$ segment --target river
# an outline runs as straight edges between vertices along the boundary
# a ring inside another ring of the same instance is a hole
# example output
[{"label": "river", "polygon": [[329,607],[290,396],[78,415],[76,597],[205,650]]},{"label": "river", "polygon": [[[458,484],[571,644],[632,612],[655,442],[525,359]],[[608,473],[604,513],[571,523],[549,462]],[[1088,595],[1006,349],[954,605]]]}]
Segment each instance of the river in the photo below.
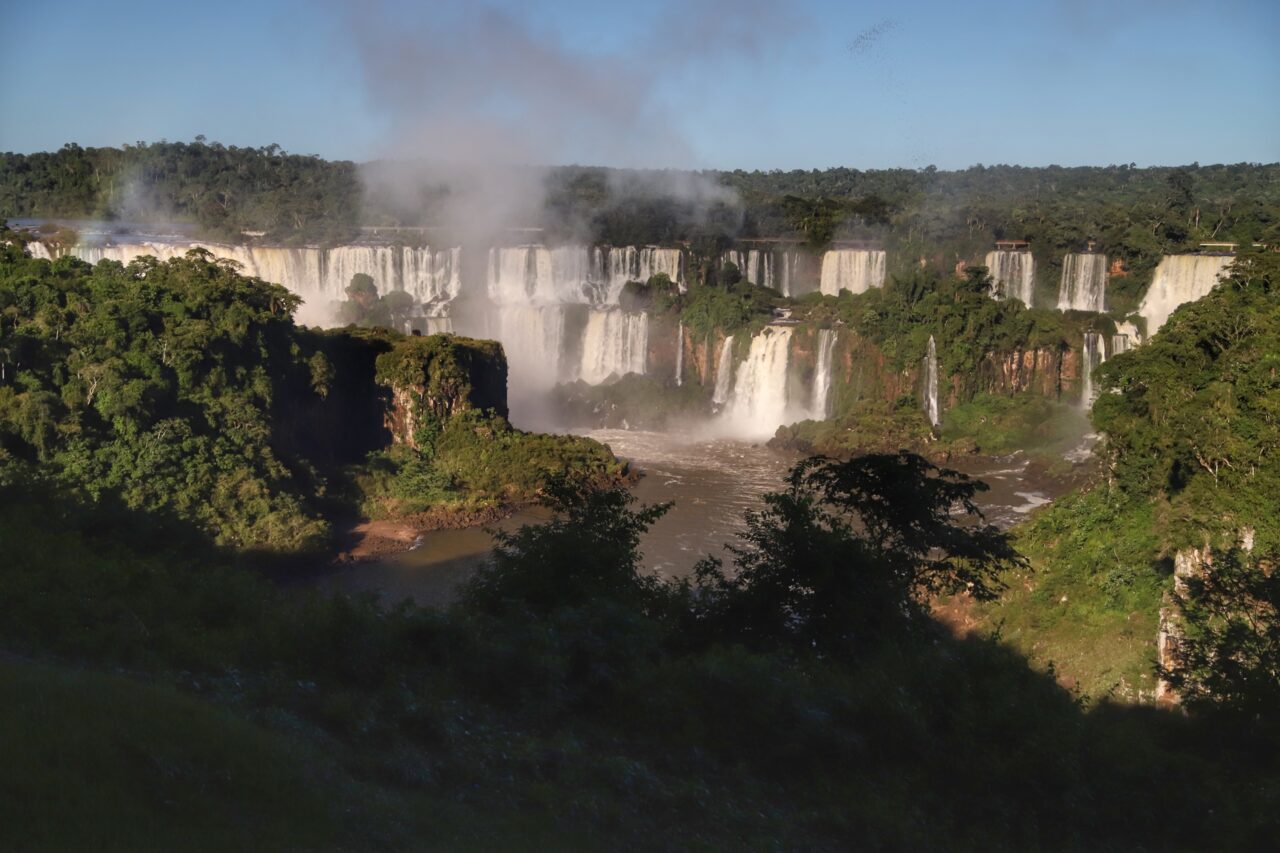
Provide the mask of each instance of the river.
[{"label": "river", "polygon": [[[672,508],[642,537],[641,548],[644,566],[663,577],[679,577],[689,574],[698,560],[709,555],[728,557],[724,547],[745,528],[744,513],[762,507],[762,494],[781,488],[787,470],[801,457],[743,441],[674,436],[666,433],[620,430],[593,430],[580,433],[609,445],[615,454],[630,461],[641,477],[632,490],[642,503],[673,502]],[[458,584],[486,560],[494,540],[487,528],[426,532],[412,550],[383,559],[347,565],[319,581],[324,588],[376,594],[389,603],[409,598],[431,607],[449,602]],[[977,499],[988,520],[1004,529],[1020,522],[1033,510],[1065,492],[1065,482],[1036,473],[1023,453],[1001,458],[976,457],[951,466],[990,485]],[[507,531],[547,518],[545,511],[536,508],[520,512],[493,527]]]}]

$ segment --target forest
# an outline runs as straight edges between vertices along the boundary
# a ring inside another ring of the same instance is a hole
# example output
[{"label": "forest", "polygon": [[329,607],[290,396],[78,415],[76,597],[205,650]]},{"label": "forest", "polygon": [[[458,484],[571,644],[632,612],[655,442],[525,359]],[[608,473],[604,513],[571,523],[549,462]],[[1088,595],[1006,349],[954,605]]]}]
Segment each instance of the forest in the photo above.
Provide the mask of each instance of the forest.
[{"label": "forest", "polygon": [[[0,847],[1257,849],[1275,837],[1280,811],[1275,668],[1280,658],[1275,511],[1280,270],[1272,253],[1243,255],[1229,280],[1203,301],[1181,307],[1150,344],[1106,362],[1095,422],[1106,431],[1106,476],[1012,535],[983,522],[974,499],[986,486],[907,451],[802,460],[745,520],[745,536],[683,580],[665,580],[641,570],[640,535],[669,509],[636,504],[607,449],[586,440],[515,432],[504,420],[505,358],[493,343],[379,330],[304,330],[291,321],[296,298],[201,252],[92,267],[73,258],[29,259],[7,231],[0,247],[0,724],[20,736],[6,745],[0,787]],[[280,581],[325,547],[335,510],[507,498],[513,489],[546,505],[547,520],[499,535],[492,561],[443,609],[395,606]],[[1178,677],[1190,715],[1073,693],[1028,657],[1035,652],[1020,622],[1079,618],[1050,607],[1067,588],[1083,626],[1165,587],[1173,554],[1204,528],[1222,555],[1221,583],[1190,583]],[[972,294],[992,314],[979,325],[997,338],[1035,318],[1019,306],[978,295],[982,271],[952,281],[896,281],[884,294],[814,300],[807,310],[844,312],[872,336],[876,325],[913,310],[942,322]],[[992,616],[983,630],[959,636],[935,618],[934,603],[958,595]],[[49,741],[48,711],[31,697],[54,695],[62,740]],[[60,768],[93,763],[91,788]]]},{"label": "forest", "polygon": [[[790,238],[818,250],[841,238],[884,245],[902,274],[923,256],[943,269],[986,251],[995,239],[1029,240],[1040,267],[1056,273],[1064,252],[1082,251],[1091,240],[1100,251],[1127,264],[1132,276],[1113,279],[1113,292],[1122,299],[1136,297],[1161,255],[1190,250],[1207,241],[1280,244],[1280,166],[1242,163],[1226,165],[1067,167],[974,166],[964,170],[866,170],[650,172],[569,166],[534,171],[532,180],[543,187],[543,198],[516,221],[490,223],[492,227],[540,227],[547,242],[574,240],[608,244],[689,244],[713,256],[736,241]],[[256,233],[276,243],[341,243],[358,237],[362,226],[446,228],[450,187],[416,177],[416,164],[335,162],[283,152],[277,145],[240,149],[202,141],[139,143],[118,148],[83,148],[72,143],[55,152],[30,154],[0,153],[0,217],[85,219],[191,224],[205,238],[237,241]],[[531,178],[517,175],[511,179],[520,186]]]}]

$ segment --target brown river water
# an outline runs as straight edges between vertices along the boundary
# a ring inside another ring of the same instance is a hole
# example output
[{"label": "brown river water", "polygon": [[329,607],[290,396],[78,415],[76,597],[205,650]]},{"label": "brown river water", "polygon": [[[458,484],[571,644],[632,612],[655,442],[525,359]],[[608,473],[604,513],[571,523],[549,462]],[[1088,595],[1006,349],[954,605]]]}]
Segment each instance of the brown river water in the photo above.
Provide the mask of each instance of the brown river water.
[{"label": "brown river water", "polygon": [[[728,556],[723,548],[745,528],[744,512],[761,507],[763,493],[781,488],[784,476],[799,456],[739,440],[687,438],[664,433],[618,430],[595,430],[581,433],[609,445],[617,456],[628,459],[641,476],[633,491],[642,503],[673,502],[672,508],[641,540],[644,566],[662,576],[677,577],[689,574],[698,560],[707,555]],[[320,588],[374,594],[389,604],[408,598],[432,607],[449,603],[458,584],[471,575],[487,558],[493,544],[492,529],[510,530],[546,519],[546,511],[533,507],[491,526],[424,533],[411,550],[380,559],[347,565],[319,578]],[[1025,519],[1031,511],[1066,492],[1066,482],[1040,474],[1022,453],[1007,457],[967,459],[951,466],[990,485],[989,491],[979,494],[979,503],[989,521],[1005,529]]]}]

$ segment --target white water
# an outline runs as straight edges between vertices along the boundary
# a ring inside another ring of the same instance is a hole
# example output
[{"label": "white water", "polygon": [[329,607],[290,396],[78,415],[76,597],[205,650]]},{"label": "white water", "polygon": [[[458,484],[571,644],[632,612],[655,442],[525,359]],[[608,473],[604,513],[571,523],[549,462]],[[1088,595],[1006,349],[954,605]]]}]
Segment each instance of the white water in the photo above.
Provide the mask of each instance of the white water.
[{"label": "white water", "polygon": [[1093,381],[1093,371],[1106,360],[1106,353],[1105,340],[1101,334],[1093,332],[1084,332],[1083,351],[1081,405],[1086,408],[1090,408],[1098,396]]},{"label": "white water", "polygon": [[985,262],[996,285],[996,298],[1019,299],[1028,307],[1032,307],[1034,295],[1035,267],[1033,255],[1027,251],[1007,251],[1001,250],[989,252],[986,256]]},{"label": "white water", "polygon": [[648,342],[648,314],[626,312],[619,309],[593,310],[589,313],[581,347],[582,357],[578,378],[592,384],[598,384],[612,377],[620,377],[629,373],[645,374]]},{"label": "white water", "polygon": [[938,365],[935,338],[931,335],[928,341],[926,354],[923,360],[922,368],[923,382],[923,408],[932,426],[937,427],[940,423],[938,376]]},{"label": "white water", "polygon": [[733,391],[721,421],[727,433],[746,438],[766,439],[772,437],[778,426],[793,421],[788,405],[787,380],[789,349],[792,329],[784,327],[766,327],[752,339],[747,358],[736,368]]},{"label": "white water", "polygon": [[1155,272],[1153,280],[1137,312],[1146,319],[1146,334],[1148,338],[1159,330],[1175,310],[1182,304],[1195,301],[1208,294],[1217,283],[1219,277],[1234,260],[1233,256],[1201,255],[1169,255],[1162,258]]},{"label": "white water", "polygon": [[722,255],[721,264],[732,263],[738,268],[744,281],[760,286],[771,288],[775,288],[774,275],[774,260],[772,252],[751,249],[749,250],[728,250]]},{"label": "white water", "polygon": [[244,274],[279,284],[303,298],[311,307],[302,316],[305,321],[323,324],[330,319],[324,315],[328,302],[345,300],[345,290],[354,275],[360,273],[370,275],[381,293],[404,289],[423,304],[423,313],[428,316],[446,316],[449,304],[460,292],[460,250],[368,245],[354,245],[329,248],[291,248],[210,243],[139,241],[98,246],[78,245],[66,250],[72,255],[93,264],[106,259],[126,264],[144,255],[150,255],[164,261],[182,257],[192,248],[204,248],[216,257],[232,260],[242,265]]},{"label": "white water", "polygon": [[564,349],[564,309],[558,306],[501,305],[496,310],[496,323],[490,323],[486,336],[501,341],[506,354],[509,368],[509,387],[515,396],[522,396],[526,389],[548,389],[562,378],[561,360]]},{"label": "white water", "polygon": [[1104,311],[1107,279],[1107,260],[1105,255],[1094,253],[1073,253],[1065,255],[1063,260],[1062,275],[1057,307],[1061,311],[1072,310],[1091,311],[1100,313]]},{"label": "white water", "polygon": [[676,360],[675,375],[675,385],[680,388],[683,384],[684,337],[683,322],[678,322],[678,330]]},{"label": "white water", "polygon": [[814,375],[809,417],[815,420],[826,420],[831,414],[831,394],[833,367],[833,355],[837,337],[837,331],[833,329],[823,329],[818,332],[816,368]]},{"label": "white water", "polygon": [[731,390],[732,376],[732,353],[733,335],[726,337],[722,345],[718,359],[715,385],[712,402],[717,406],[722,405],[728,401]]},{"label": "white water", "polygon": [[1116,334],[1111,337],[1111,357],[1128,351],[1130,347],[1130,337],[1125,334]]},{"label": "white water", "polygon": [[828,251],[823,255],[820,279],[820,292],[829,295],[838,295],[842,289],[855,294],[862,293],[874,287],[882,287],[886,273],[886,253],[881,250],[858,250],[838,249]]}]

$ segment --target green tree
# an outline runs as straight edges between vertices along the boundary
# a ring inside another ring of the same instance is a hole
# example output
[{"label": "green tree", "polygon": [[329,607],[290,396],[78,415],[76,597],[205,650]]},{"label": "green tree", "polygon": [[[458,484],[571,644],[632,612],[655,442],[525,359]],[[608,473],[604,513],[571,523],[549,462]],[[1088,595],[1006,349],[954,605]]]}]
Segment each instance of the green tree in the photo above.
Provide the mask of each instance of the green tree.
[{"label": "green tree", "polygon": [[1186,590],[1175,597],[1182,617],[1183,635],[1176,641],[1176,665],[1170,669],[1160,668],[1160,673],[1178,692],[1186,705],[1194,709],[1222,709],[1274,726],[1280,718],[1280,553],[1254,557],[1237,548],[1218,553],[1204,571],[1186,579]]},{"label": "green tree", "polygon": [[765,495],[765,509],[748,514],[743,546],[729,546],[737,572],[726,575],[717,559],[704,560],[697,568],[696,612],[711,636],[740,640],[756,647],[785,646],[822,655],[850,656],[890,636],[918,631],[929,625],[928,602],[940,593],[967,592],[979,599],[992,599],[1000,587],[996,573],[1025,563],[1002,531],[985,523],[973,497],[987,486],[954,471],[940,469],[913,453],[861,455],[844,463],[816,456],[797,464],[789,474],[786,490]]}]

